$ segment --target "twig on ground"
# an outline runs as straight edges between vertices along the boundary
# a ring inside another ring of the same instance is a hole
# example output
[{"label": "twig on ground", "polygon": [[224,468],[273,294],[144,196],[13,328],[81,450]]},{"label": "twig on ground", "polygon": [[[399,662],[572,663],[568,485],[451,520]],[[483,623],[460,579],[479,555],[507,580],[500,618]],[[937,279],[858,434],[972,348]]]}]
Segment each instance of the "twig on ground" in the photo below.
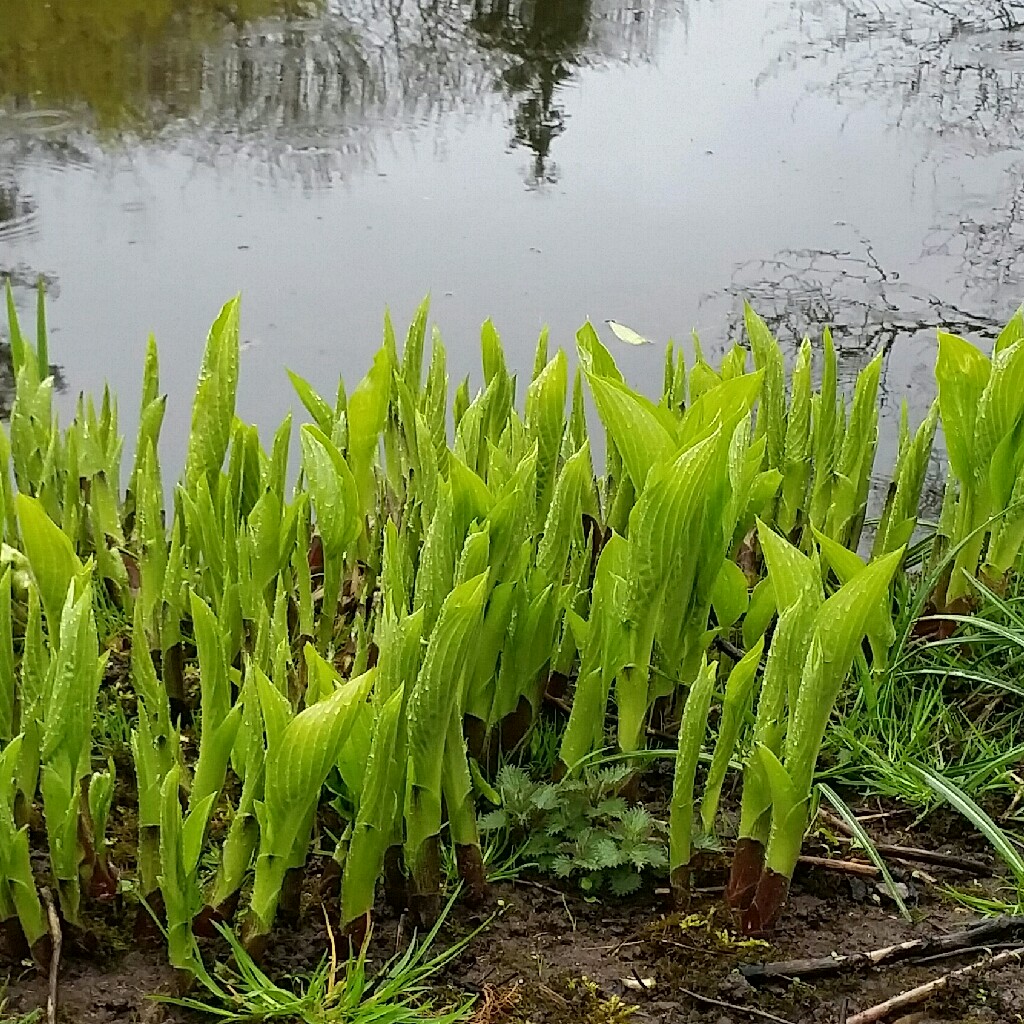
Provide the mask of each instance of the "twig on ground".
[{"label": "twig on ground", "polygon": [[838,815],[831,812],[824,807],[819,807],[817,816],[824,822],[846,837],[852,838],[855,834],[849,824]]},{"label": "twig on ground", "polygon": [[529,879],[515,877],[510,880],[513,885],[517,885],[531,887],[554,896],[558,897],[561,901],[563,908],[574,932],[576,931],[576,921],[569,908],[565,892]]},{"label": "twig on ground", "polygon": [[816,867],[835,872],[869,878],[877,878],[880,872],[874,865],[858,861],[851,861],[811,856],[800,856],[798,863],[811,867]]},{"label": "twig on ground", "polygon": [[841,1007],[840,1012],[839,1020],[838,1024],[847,1024],[849,1008],[849,997],[844,997]]},{"label": "twig on ground", "polygon": [[678,724],[675,730],[657,728],[653,726],[648,726],[645,733],[650,737],[663,740],[667,742],[678,742]]},{"label": "twig on ground", "polygon": [[[952,958],[975,954],[978,949],[969,947],[950,950],[927,956],[913,958],[908,962],[916,966],[923,966]],[[1005,943],[988,943],[984,948],[990,952],[1008,949],[1015,949],[1020,947],[1020,942],[1009,942]]]},{"label": "twig on ground", "polygon": [[546,893],[561,898],[565,896],[564,892],[553,887],[528,879],[515,877],[511,879],[513,885],[530,887]]},{"label": "twig on ground", "polygon": [[741,965],[739,971],[747,980],[753,982],[778,978],[805,978],[853,971],[916,958],[972,949],[990,948],[992,942],[1005,940],[1015,935],[1024,936],[1024,918],[1004,915],[977,924],[964,930],[939,936],[911,940],[873,950],[813,959]]},{"label": "twig on ground", "polygon": [[1010,804],[1000,817],[1000,821],[1007,821],[1013,817],[1018,807],[1024,798],[1024,780],[1017,774],[1011,771],[1007,773],[1012,780],[1018,785]]},{"label": "twig on ground", "polygon": [[902,816],[906,815],[912,812],[914,808],[896,808],[888,811],[873,812],[869,814],[857,815],[857,819],[862,825],[873,821],[886,820],[893,817]]},{"label": "twig on ground", "polygon": [[656,940],[658,944],[681,949],[691,952],[695,952],[705,956],[713,955],[728,957],[734,956],[734,950],[728,949],[719,949],[712,947],[702,947],[666,938],[660,938]]},{"label": "twig on ground", "polygon": [[1019,947],[984,959],[972,964],[941,976],[929,982],[911,989],[856,1014],[848,1019],[847,1024],[876,1024],[899,1010],[918,1005],[949,986],[951,982],[962,980],[991,969],[997,968],[1013,962],[1020,963],[1024,962],[1024,947]]},{"label": "twig on ground", "polygon": [[[571,703],[563,698],[546,692],[543,697],[544,703],[556,708],[568,716],[573,709]],[[645,733],[650,737],[676,743],[678,739],[678,726],[676,731],[669,729],[660,729],[653,726],[648,726]]]},{"label": "twig on ground", "polygon": [[538,987],[543,994],[552,1001],[557,1003],[564,1007],[568,1007],[569,1003],[565,998],[545,984],[541,983]]},{"label": "twig on ground", "polygon": [[543,696],[544,702],[557,708],[566,714],[570,714],[572,710],[572,705],[566,700],[551,693],[545,692]]},{"label": "twig on ground", "polygon": [[879,853],[892,859],[915,863],[927,864],[964,872],[980,877],[989,877],[992,873],[991,866],[972,859],[919,848],[907,847],[891,844],[880,843],[875,845]]},{"label": "twig on ground", "polygon": [[639,987],[639,990],[645,993],[649,993],[654,986],[652,979],[645,979],[641,977],[636,968],[637,967],[631,965],[630,969],[633,978]]},{"label": "twig on ground", "polygon": [[[875,846],[879,854],[898,860],[935,865],[984,877],[991,875],[992,871],[991,866],[972,859],[921,848],[901,846],[896,844],[876,843]],[[830,825],[852,840],[856,838],[845,821],[824,809],[819,809],[819,816]]]},{"label": "twig on ground", "polygon": [[611,947],[605,947],[611,950],[613,955],[616,955],[624,948],[642,944],[644,940],[637,939],[635,940],[624,940]]},{"label": "twig on ground", "polygon": [[773,1024],[792,1024],[788,1020],[765,1011],[727,1002],[706,996],[681,986],[675,986],[675,990],[683,993],[696,1001],[733,1012],[745,1014],[773,1022]]},{"label": "twig on ground", "polygon": [[62,933],[59,919],[49,887],[43,887],[39,892],[46,909],[51,946],[47,1003],[47,1024],[56,1024],[57,1016],[57,999],[59,968],[62,944]]}]

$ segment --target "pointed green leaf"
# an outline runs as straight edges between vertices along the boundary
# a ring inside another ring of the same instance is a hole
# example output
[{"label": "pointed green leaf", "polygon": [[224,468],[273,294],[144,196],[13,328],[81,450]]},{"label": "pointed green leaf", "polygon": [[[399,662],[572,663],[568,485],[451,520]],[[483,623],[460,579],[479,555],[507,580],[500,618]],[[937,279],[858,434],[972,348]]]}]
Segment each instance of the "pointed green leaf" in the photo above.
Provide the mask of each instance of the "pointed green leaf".
[{"label": "pointed green leaf", "polygon": [[209,333],[196,389],[186,461],[186,479],[195,483],[201,475],[213,480],[220,471],[228,449],[234,417],[239,368],[239,300],[237,296],[223,307]]},{"label": "pointed green leaf", "polygon": [[70,540],[48,516],[39,501],[24,494],[18,494],[16,501],[22,538],[33,576],[39,589],[51,637],[57,636],[62,609],[72,580],[84,570]]}]

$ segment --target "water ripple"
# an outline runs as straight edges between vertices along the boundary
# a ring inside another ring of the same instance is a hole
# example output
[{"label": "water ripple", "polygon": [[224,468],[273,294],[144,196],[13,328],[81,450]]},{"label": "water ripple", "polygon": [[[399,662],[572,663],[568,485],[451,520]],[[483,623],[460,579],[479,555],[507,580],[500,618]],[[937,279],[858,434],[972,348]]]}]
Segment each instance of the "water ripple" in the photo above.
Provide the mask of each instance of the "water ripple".
[{"label": "water ripple", "polygon": [[30,237],[36,233],[37,217],[37,207],[32,197],[21,192],[14,183],[0,183],[0,240],[13,241]]}]

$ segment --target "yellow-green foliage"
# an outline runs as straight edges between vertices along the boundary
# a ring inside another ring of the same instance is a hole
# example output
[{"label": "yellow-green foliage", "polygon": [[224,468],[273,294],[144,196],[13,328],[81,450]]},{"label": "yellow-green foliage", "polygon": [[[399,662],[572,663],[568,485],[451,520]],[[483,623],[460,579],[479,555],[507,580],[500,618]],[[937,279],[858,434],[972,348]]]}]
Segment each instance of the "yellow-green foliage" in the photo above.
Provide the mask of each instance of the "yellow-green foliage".
[{"label": "yellow-green foliage", "polygon": [[[67,428],[54,416],[44,304],[40,295],[34,340],[23,333],[8,293],[8,332],[17,387],[9,428],[0,430],[0,503],[4,569],[0,582],[0,755],[12,781],[0,795],[0,919],[18,919],[29,940],[41,933],[24,825],[42,809],[64,917],[77,922],[105,868],[113,775],[92,751],[92,711],[104,666],[92,603],[132,624],[131,677],[138,701],[132,732],[140,820],[137,889],[148,900],[161,893],[173,963],[202,972],[192,924],[205,906],[226,917],[248,891],[246,941],[262,943],[306,863],[322,797],[330,791],[346,923],[366,920],[385,863],[404,854],[421,908],[438,892],[442,837],[453,840],[465,880],[483,883],[474,797],[498,754],[526,738],[552,680],[569,679],[570,716],[558,769],[572,778],[613,733],[629,773],[640,768],[653,707],[682,717],[671,825],[671,868],[686,873],[697,823],[710,834],[730,761],[747,751],[742,830],[767,845],[770,866],[788,874],[799,850],[817,755],[837,695],[867,639],[877,668],[893,643],[889,588],[914,529],[922,482],[940,417],[953,471],[939,545],[961,544],[944,597],[963,594],[966,574],[1007,572],[1024,544],[1024,392],[1014,385],[1024,353],[1024,314],[1003,331],[991,360],[960,339],[940,337],[938,405],[913,435],[904,415],[897,466],[871,561],[857,555],[877,449],[879,357],[867,364],[848,399],[838,391],[835,350],[826,334],[818,390],[815,345],[803,343],[787,383],[783,353],[752,309],[746,312],[753,367],[738,346],[713,367],[701,351],[688,372],[680,349],[668,350],[663,395],[651,399],[629,386],[590,324],[579,331],[572,394],[568,356],[542,339],[522,402],[493,324],[483,325],[483,390],[459,385],[450,405],[444,346],[435,331],[426,373],[427,307],[418,310],[401,353],[390,320],[368,374],[327,401],[297,375],[290,376],[310,422],[299,426],[300,467],[290,473],[291,417],[267,440],[236,417],[240,303],[227,303],[210,331],[196,390],[183,479],[171,489],[157,458],[165,411],[155,342],[147,350],[136,450],[122,490],[122,444],[114,396],[82,401]],[[733,669],[716,665],[716,637],[750,649]],[[698,760],[715,744],[707,792],[694,795]],[[596,437],[587,427],[586,393],[601,420]],[[596,476],[592,456],[603,449],[606,473]],[[220,839],[210,840],[210,822],[225,822]]]}]

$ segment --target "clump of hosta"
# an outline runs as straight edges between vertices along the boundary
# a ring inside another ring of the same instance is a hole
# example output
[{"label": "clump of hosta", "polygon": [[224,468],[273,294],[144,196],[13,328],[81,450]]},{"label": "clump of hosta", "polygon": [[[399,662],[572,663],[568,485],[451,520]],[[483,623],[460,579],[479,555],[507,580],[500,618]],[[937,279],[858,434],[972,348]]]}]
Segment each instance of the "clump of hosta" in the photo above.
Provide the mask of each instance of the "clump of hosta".
[{"label": "clump of hosta", "polygon": [[[453,846],[465,898],[487,898],[480,829],[508,836],[529,862],[588,891],[626,892],[667,869],[677,896],[685,898],[695,851],[713,836],[731,763],[744,760],[740,833],[728,895],[747,931],[768,929],[780,914],[806,822],[818,753],[839,691],[854,669],[882,671],[893,643],[889,585],[916,531],[921,490],[940,423],[951,469],[932,562],[951,566],[934,596],[938,609],[955,608],[979,574],[997,582],[1018,565],[1024,529],[1024,312],[1013,317],[989,357],[961,338],[939,335],[938,401],[914,431],[904,410],[895,468],[871,551],[863,560],[867,497],[876,466],[882,356],[870,358],[844,396],[832,336],[802,343],[791,362],[753,309],[744,311],[748,348],[735,344],[714,366],[695,339],[692,365],[670,344],[661,396],[655,401],[631,387],[589,323],[577,335],[578,371],[542,332],[528,383],[520,388],[493,323],[481,328],[482,387],[450,386],[445,347],[421,305],[400,348],[391,319],[366,375],[325,395],[293,373],[303,425],[286,418],[270,439],[238,418],[240,300],[226,302],[207,336],[180,483],[167,487],[158,457],[164,416],[156,343],[148,343],[132,465],[122,481],[123,444],[114,396],[81,400],[65,429],[56,420],[42,292],[33,344],[23,334],[8,290],[8,334],[16,387],[10,422],[0,437],[0,926],[43,959],[45,933],[28,826],[44,823],[50,875],[66,922],[80,924],[91,900],[118,888],[104,833],[114,798],[114,771],[96,744],[93,711],[106,664],[94,603],[129,624],[136,715],[129,728],[138,803],[137,893],[165,930],[172,964],[202,977],[197,937],[231,924],[257,954],[277,924],[296,921],[313,848],[325,854],[322,885],[341,883],[342,928],[358,946],[368,932],[380,878],[390,901],[429,922],[440,907],[441,849]],[[478,820],[478,796],[550,706],[569,711],[552,784],[507,767],[498,776],[501,807]],[[631,803],[650,736],[678,726],[669,825]],[[625,757],[614,770],[585,767],[605,746]],[[586,397],[591,396],[602,436],[594,445]],[[620,340],[645,340],[617,324]]]},{"label": "clump of hosta", "polygon": [[829,562],[841,585],[826,598],[819,554],[805,555],[761,522],[758,530],[779,615],[770,645],[757,703],[752,750],[745,767],[739,835],[727,895],[748,935],[772,929],[785,903],[809,818],[816,763],[833,708],[865,638],[877,643],[883,637],[892,643],[890,584],[903,555],[902,548],[866,565],[853,553],[821,536],[821,556]]},{"label": "clump of hosta", "polygon": [[967,340],[940,331],[935,375],[938,383],[938,401],[949,460],[949,475],[936,541],[939,555],[955,550],[955,557],[934,598],[940,610],[972,594],[970,579],[982,571],[989,580],[1000,581],[1017,562],[1024,543],[1024,392],[1024,310],[1022,306],[997,338],[991,359]]}]

